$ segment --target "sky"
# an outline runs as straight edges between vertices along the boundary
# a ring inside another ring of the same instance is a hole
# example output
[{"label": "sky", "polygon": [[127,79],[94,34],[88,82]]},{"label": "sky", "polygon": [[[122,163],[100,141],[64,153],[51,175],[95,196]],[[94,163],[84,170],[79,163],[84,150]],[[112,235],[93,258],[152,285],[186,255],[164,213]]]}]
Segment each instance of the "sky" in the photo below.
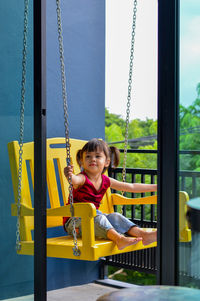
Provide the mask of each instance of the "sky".
[{"label": "sky", "polygon": [[[130,120],[137,118],[144,120],[147,118],[157,119],[157,0],[138,0],[136,26],[133,76],[131,105],[130,110]],[[128,89],[129,59],[130,55],[131,33],[133,5],[133,0],[107,0],[106,3],[106,105],[110,113],[114,113],[126,117],[126,108]],[[180,102],[186,106],[191,104],[196,99],[196,87],[198,82],[200,82],[200,36],[199,32],[200,26],[200,0],[180,0]]]}]

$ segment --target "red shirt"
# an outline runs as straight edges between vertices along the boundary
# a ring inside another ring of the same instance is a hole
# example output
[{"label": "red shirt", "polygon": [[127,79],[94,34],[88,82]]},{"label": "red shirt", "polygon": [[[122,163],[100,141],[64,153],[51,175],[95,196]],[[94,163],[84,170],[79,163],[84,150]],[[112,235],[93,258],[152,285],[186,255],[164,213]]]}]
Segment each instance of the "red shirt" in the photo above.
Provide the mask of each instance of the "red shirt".
[{"label": "red shirt", "polygon": [[[110,179],[106,175],[102,175],[102,182],[101,186],[99,190],[96,190],[96,189],[92,183],[88,178],[85,172],[82,172],[82,173],[85,177],[85,182],[83,185],[76,189],[73,189],[73,199],[74,203],[83,202],[89,203],[93,203],[95,205],[96,209],[98,209],[100,205],[100,203],[106,191],[110,185]],[[63,224],[67,223],[65,222],[70,218],[66,217],[63,217]]]}]

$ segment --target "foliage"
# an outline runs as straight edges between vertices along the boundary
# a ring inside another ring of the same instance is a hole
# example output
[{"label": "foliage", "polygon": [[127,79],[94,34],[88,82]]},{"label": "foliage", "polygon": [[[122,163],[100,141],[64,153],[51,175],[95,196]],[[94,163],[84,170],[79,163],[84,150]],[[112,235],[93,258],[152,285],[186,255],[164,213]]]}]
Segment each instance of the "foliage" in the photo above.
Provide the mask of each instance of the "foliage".
[{"label": "foliage", "polygon": [[[126,123],[124,119],[123,121],[122,116],[111,113],[109,113],[108,109],[105,109],[105,131],[106,141],[109,142],[123,141],[125,136],[125,129]],[[139,119],[137,119],[130,121],[129,126],[129,132],[128,139],[131,139],[145,137],[155,135],[157,135],[157,121],[152,120],[147,118],[145,122]]]},{"label": "foliage", "polygon": [[128,138],[131,139],[141,137],[145,137],[155,135],[157,134],[157,121],[152,120],[154,119],[148,119],[147,117],[146,121],[143,121],[139,119],[132,120],[130,123],[129,128],[129,134]]},{"label": "foliage", "polygon": [[138,272],[139,271],[125,270],[126,269],[119,270],[119,269],[115,267],[109,266],[109,270],[108,271],[110,276],[108,277],[114,280],[116,280],[121,281],[137,285],[155,285],[156,283],[156,275]]},{"label": "foliage", "polygon": [[[122,141],[124,140],[124,136],[123,136],[121,127],[118,124],[114,123],[113,124],[105,128],[105,133],[106,141],[108,142],[113,141],[111,142]],[[120,148],[123,146],[123,143],[117,145],[119,149]]]},{"label": "foliage", "polygon": [[[197,96],[195,100],[192,104],[187,107],[180,105],[179,113],[180,119],[180,150],[199,150],[200,148],[200,134],[199,136],[200,130],[200,84],[199,82],[196,89],[197,95]],[[200,155],[183,155],[181,156],[180,157],[180,168],[181,170],[185,170],[200,171]]]},{"label": "foliage", "polygon": [[[106,142],[110,143],[118,141],[124,141],[125,133],[125,122],[119,115],[111,114],[106,108],[105,134]],[[142,121],[138,119],[130,121],[129,128],[129,132],[128,139],[132,139],[151,136],[157,136],[157,121],[150,119],[146,119],[146,121]],[[134,168],[150,168],[154,169],[157,168],[157,162],[156,155],[150,154],[129,154],[127,158],[127,167]],[[156,138],[148,145],[143,146],[139,146],[134,147],[134,142],[129,145],[128,148],[149,149],[157,149],[157,143]],[[124,143],[120,143],[118,144],[113,144],[119,148],[124,149]],[[120,167],[123,165],[123,155],[121,155]]]},{"label": "foliage", "polygon": [[114,124],[115,124],[122,128],[125,128],[125,120],[119,115],[114,114],[110,113],[109,112],[107,108],[105,110],[105,123],[106,127],[108,127]]}]

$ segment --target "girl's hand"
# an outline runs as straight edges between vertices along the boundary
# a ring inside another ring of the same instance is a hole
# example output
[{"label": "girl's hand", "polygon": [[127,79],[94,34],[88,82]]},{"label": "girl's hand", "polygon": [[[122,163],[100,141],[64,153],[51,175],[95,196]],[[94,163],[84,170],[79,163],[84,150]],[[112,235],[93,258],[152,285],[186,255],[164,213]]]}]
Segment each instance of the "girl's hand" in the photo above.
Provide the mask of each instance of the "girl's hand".
[{"label": "girl's hand", "polygon": [[74,188],[78,188],[80,186],[84,184],[85,180],[85,176],[82,174],[74,175],[73,172],[73,168],[72,164],[71,166],[66,166],[64,169],[64,174],[70,184],[70,180]]},{"label": "girl's hand", "polygon": [[73,173],[73,166],[72,165],[70,166],[71,165],[67,166],[64,168],[64,174],[68,180],[68,182],[70,178],[71,180]]}]

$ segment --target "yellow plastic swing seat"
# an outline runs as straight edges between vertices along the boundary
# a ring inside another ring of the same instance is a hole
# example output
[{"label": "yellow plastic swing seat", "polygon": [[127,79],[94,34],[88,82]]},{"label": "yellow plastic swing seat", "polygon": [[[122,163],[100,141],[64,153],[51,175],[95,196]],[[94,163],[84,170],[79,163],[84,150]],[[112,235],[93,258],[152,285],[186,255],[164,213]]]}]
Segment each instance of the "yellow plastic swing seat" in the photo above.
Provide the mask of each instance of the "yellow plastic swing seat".
[{"label": "yellow plastic swing seat", "polygon": [[[96,239],[94,233],[94,218],[96,215],[96,210],[94,205],[89,203],[76,203],[74,206],[74,216],[81,217],[82,225],[82,238],[78,240],[78,247],[81,253],[80,256],[75,256],[73,253],[74,242],[72,237],[66,235],[59,237],[47,238],[47,256],[52,257],[85,260],[93,261],[97,260],[101,257],[148,248],[156,247],[156,242],[145,246],[140,242],[135,245],[129,246],[122,250],[118,249],[113,241],[102,239]],[[70,209],[70,205],[61,205],[60,198],[64,199],[62,203],[66,204],[68,199],[68,183],[64,175],[63,171],[66,164],[66,159],[65,138],[51,138],[47,140],[47,186],[50,206],[47,210],[47,228],[57,227],[62,226],[63,220],[63,216],[71,216]],[[23,144],[23,151],[21,197],[20,224],[21,249],[18,254],[34,255],[34,241],[32,238],[32,232],[34,229],[34,209],[32,205],[31,192],[34,188],[34,161],[33,142]],[[102,201],[100,210],[105,213],[110,213],[114,212],[113,205],[140,204],[157,204],[157,196],[152,196],[140,198],[129,199],[117,194],[112,194],[109,188]],[[15,199],[15,204],[12,204],[11,210],[13,216],[17,216],[17,196],[18,176],[19,146],[17,141],[8,143],[8,148]],[[74,172],[77,173],[80,171],[75,158],[78,149],[82,148],[86,141],[73,139],[70,139],[71,151],[71,161],[74,166]],[[182,239],[192,239],[187,235],[190,231],[187,227],[184,219],[182,230]],[[185,193],[181,193],[185,199]],[[58,188],[61,187],[61,194]],[[148,228],[146,231],[153,230]]]}]

